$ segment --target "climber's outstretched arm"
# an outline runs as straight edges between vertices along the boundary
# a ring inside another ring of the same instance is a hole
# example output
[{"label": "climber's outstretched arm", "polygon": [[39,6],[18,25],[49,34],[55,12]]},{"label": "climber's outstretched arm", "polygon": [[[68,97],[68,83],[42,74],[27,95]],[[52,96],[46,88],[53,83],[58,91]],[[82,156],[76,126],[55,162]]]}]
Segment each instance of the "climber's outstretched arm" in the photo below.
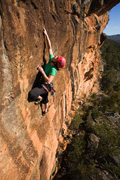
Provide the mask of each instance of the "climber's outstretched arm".
[{"label": "climber's outstretched arm", "polygon": [[47,39],[49,51],[49,54],[53,54],[51,43],[50,39],[49,38],[48,34],[45,28],[43,28],[43,31]]}]

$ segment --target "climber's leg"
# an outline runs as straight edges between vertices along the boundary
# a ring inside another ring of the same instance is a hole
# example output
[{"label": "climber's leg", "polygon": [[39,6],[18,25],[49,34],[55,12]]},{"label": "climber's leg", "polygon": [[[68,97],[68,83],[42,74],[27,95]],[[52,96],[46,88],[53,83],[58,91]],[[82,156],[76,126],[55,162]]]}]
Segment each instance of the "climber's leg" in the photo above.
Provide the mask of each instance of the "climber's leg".
[{"label": "climber's leg", "polygon": [[43,103],[45,108],[43,112],[42,110],[42,115],[44,116],[48,111],[48,101],[49,103],[48,98],[48,93],[42,96],[43,98],[42,103]]},{"label": "climber's leg", "polygon": [[48,110],[48,103],[46,103],[45,106],[45,112],[49,111]]},{"label": "climber's leg", "polygon": [[43,96],[46,94],[48,94],[46,90],[43,88],[42,87],[42,86],[38,87],[37,87],[33,89],[29,92],[29,97],[32,101],[41,100],[42,100]]}]

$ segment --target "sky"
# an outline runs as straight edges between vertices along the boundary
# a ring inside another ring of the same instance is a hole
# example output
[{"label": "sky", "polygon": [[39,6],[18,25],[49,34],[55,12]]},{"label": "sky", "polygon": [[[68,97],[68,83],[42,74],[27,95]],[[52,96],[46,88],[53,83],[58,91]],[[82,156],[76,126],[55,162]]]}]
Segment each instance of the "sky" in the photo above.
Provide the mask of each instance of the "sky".
[{"label": "sky", "polygon": [[120,3],[117,4],[117,5],[112,8],[109,12],[109,21],[106,27],[103,32],[107,35],[113,35],[120,34]]}]

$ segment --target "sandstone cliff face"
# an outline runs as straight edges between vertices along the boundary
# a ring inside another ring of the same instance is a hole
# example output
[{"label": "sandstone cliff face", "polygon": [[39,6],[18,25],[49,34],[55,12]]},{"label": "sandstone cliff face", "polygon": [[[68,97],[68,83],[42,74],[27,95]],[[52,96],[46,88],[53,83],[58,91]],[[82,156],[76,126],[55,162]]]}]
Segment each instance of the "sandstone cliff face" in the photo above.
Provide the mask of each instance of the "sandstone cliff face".
[{"label": "sandstone cliff face", "polygon": [[[98,91],[99,87],[99,83],[98,82],[101,76],[102,66],[101,58],[98,51],[104,39],[102,32],[108,21],[108,15],[107,11],[120,1],[118,0],[103,0],[99,1],[91,0],[69,0],[65,1],[61,0],[53,1],[55,0],[1,0],[0,3],[0,84],[0,120],[0,135],[0,180],[12,180],[16,179],[25,180],[29,179],[32,180],[48,180],[52,177],[52,173],[55,169],[57,155],[59,142],[62,141],[62,137],[66,131],[69,123],[69,114],[72,102],[78,98],[82,101],[92,93]],[[67,61],[66,69],[58,72],[54,80],[54,83],[56,91],[56,98],[54,104],[52,98],[50,97],[50,104],[49,111],[45,117],[41,117],[41,109],[35,106],[34,103],[29,103],[27,100],[28,93],[32,87],[37,73],[36,66],[43,63],[44,57],[48,60],[48,51],[42,31],[42,27],[46,27],[52,43],[53,50],[55,55],[63,55]]]}]

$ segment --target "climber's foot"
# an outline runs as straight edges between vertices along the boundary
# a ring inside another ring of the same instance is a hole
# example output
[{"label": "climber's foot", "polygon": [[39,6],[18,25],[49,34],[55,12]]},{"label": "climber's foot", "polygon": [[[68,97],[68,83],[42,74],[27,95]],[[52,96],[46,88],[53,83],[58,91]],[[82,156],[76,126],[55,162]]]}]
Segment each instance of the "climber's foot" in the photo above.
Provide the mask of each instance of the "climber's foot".
[{"label": "climber's foot", "polygon": [[42,111],[42,116],[44,116],[48,111],[49,110],[45,111]]},{"label": "climber's foot", "polygon": [[39,105],[41,103],[42,99],[39,99],[34,102],[35,105]]}]

